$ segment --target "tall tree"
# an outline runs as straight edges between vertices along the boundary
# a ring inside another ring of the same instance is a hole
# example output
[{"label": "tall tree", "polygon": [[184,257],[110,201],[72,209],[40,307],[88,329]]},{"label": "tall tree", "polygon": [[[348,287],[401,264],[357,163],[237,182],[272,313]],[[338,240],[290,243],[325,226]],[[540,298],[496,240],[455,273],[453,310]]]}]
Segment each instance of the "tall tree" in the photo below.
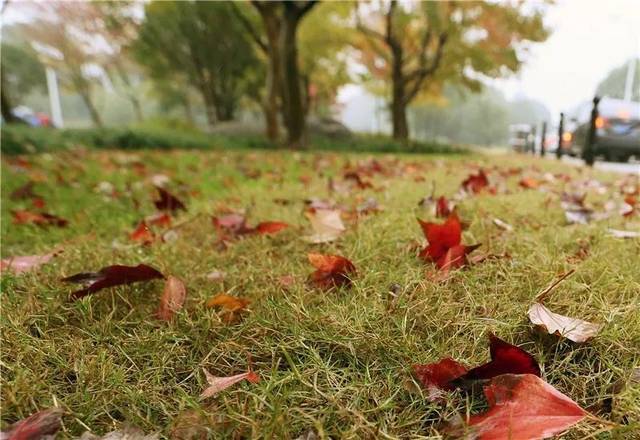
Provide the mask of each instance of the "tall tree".
[{"label": "tall tree", "polygon": [[473,90],[479,90],[481,86],[479,76],[498,77],[518,70],[522,63],[521,47],[526,43],[545,40],[548,34],[543,25],[541,11],[524,14],[517,5],[508,3],[470,2],[456,2],[452,1],[403,3],[391,0],[379,11],[371,13],[364,17],[357,12],[358,28],[362,35],[355,43],[361,54],[361,60],[373,77],[391,82],[390,109],[394,138],[406,141],[409,135],[407,108],[421,94],[439,94],[445,82],[462,85]]},{"label": "tall tree", "polygon": [[204,102],[209,124],[214,125],[216,121],[226,121],[232,119],[245,85],[247,72],[256,62],[255,55],[244,31],[234,16],[230,5],[224,2],[166,1],[148,3],[145,8],[146,17],[140,29],[138,38],[134,45],[134,51],[139,62],[145,66],[152,77],[162,80],[176,76],[195,86]]},{"label": "tall tree", "polygon": [[287,143],[289,147],[299,148],[305,145],[306,141],[306,115],[304,99],[299,67],[297,36],[298,28],[301,20],[316,4],[316,0],[300,1],[291,0],[281,2],[282,14],[282,20],[279,38],[282,78],[282,95],[283,113],[287,130]]}]

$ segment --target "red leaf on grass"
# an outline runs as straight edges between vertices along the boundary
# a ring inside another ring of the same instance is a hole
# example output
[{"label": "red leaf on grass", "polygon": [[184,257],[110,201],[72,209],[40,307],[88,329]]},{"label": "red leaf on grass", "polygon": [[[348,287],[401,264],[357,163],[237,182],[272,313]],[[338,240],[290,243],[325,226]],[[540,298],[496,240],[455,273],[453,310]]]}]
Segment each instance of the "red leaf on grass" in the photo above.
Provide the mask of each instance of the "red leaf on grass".
[{"label": "red leaf on grass", "polygon": [[13,216],[13,224],[23,224],[32,223],[41,226],[47,226],[51,225],[59,227],[63,227],[67,225],[69,221],[54,215],[42,212],[40,213],[36,213],[25,210],[16,210],[11,212]]},{"label": "red leaf on grass", "polygon": [[135,230],[129,234],[130,240],[140,242],[144,244],[149,244],[153,242],[155,238],[155,234],[150,230],[145,221],[141,221]]},{"label": "red leaf on grass", "polygon": [[463,375],[467,372],[467,368],[451,358],[446,358],[434,363],[418,365],[413,365],[413,370],[416,377],[423,387],[427,389],[429,393],[428,398],[431,401],[438,400],[442,395],[442,390],[452,391],[455,387],[450,383],[455,379]]},{"label": "red leaf on grass", "polygon": [[81,273],[61,279],[65,282],[80,283],[89,284],[84,288],[76,291],[71,294],[72,299],[76,300],[105,288],[160,278],[164,278],[163,274],[157,270],[145,264],[140,264],[136,266],[115,265],[104,267],[99,272]]},{"label": "red leaf on grass", "polygon": [[447,270],[460,267],[467,263],[466,256],[480,245],[466,246],[461,244],[461,235],[462,227],[457,215],[453,212],[443,224],[439,224],[418,220],[428,241],[429,245],[420,251],[419,256],[424,259],[434,261],[439,269]]},{"label": "red leaf on grass", "polygon": [[462,182],[462,186],[465,191],[476,194],[480,192],[484,189],[488,187],[489,183],[488,178],[486,174],[483,169],[480,169],[477,174],[471,174]]},{"label": "red leaf on grass", "polygon": [[451,210],[449,201],[443,196],[441,196],[437,199],[436,204],[436,217],[445,218],[449,217],[452,213],[452,210]]},{"label": "red leaf on grass", "polygon": [[534,178],[530,177],[522,178],[519,182],[519,186],[525,189],[537,189],[540,185],[540,181]]},{"label": "red leaf on grass", "polygon": [[171,227],[171,217],[169,214],[162,212],[145,217],[145,222],[150,225],[161,227]]},{"label": "red leaf on grass", "polygon": [[15,200],[32,199],[38,197],[34,192],[34,188],[35,182],[31,180],[22,186],[13,191],[10,195],[10,200]]},{"label": "red leaf on grass", "polygon": [[61,417],[64,411],[59,408],[51,408],[33,414],[27,418],[17,422],[12,425],[6,430],[0,432],[0,439],[5,440],[39,440],[47,436],[54,436],[61,427]]},{"label": "red leaf on grass", "polygon": [[289,224],[283,222],[273,221],[269,221],[265,222],[261,222],[254,228],[255,232],[262,235],[267,234],[273,234],[278,232],[289,227]]},{"label": "red leaf on grass", "polygon": [[181,309],[186,298],[186,289],[184,283],[178,278],[173,276],[169,276],[166,281],[163,293],[157,313],[158,318],[162,320],[169,321],[177,311]]},{"label": "red leaf on grass", "polygon": [[532,440],[549,438],[569,428],[582,420],[588,414],[572,400],[538,377],[530,374],[506,374],[494,378],[484,389],[485,395],[491,409],[483,414],[474,415],[469,418],[464,434],[473,436],[472,438],[482,440],[496,440],[505,439]]},{"label": "red leaf on grass", "polygon": [[159,195],[159,199],[154,201],[154,204],[158,210],[167,211],[186,210],[185,205],[176,197],[163,188],[156,186],[156,191],[157,189]]},{"label": "red leaf on grass", "polygon": [[540,376],[540,368],[535,358],[525,351],[518,347],[504,341],[490,333],[490,351],[491,361],[483,365],[473,368],[459,378],[465,380],[470,380],[489,379],[504,374],[532,374],[536,376]]},{"label": "red leaf on grass", "polygon": [[347,286],[351,284],[350,275],[356,272],[356,269],[352,262],[342,256],[334,255],[325,255],[313,253],[308,253],[308,260],[317,270],[311,274],[311,281],[318,286],[322,288],[330,288],[336,286]]},{"label": "red leaf on grass", "polygon": [[200,394],[200,399],[204,399],[214,395],[245,379],[251,383],[255,383],[259,382],[260,378],[255,372],[251,371],[227,377],[218,377],[214,376],[205,369],[203,368],[209,386]]}]

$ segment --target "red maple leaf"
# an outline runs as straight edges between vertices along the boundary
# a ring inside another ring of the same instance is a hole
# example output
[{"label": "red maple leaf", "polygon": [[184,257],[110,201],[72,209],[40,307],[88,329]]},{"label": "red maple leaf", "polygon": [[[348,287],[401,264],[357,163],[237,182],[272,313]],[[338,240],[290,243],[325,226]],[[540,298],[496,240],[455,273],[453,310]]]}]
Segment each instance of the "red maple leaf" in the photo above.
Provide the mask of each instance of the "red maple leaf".
[{"label": "red maple leaf", "polygon": [[462,186],[464,190],[471,193],[476,194],[480,192],[484,189],[488,187],[489,183],[488,178],[486,174],[483,169],[480,169],[477,174],[471,174],[462,182]]},{"label": "red maple leaf", "polygon": [[549,438],[567,429],[582,420],[588,414],[584,410],[568,397],[535,375],[527,374],[520,375],[512,374],[505,374],[492,379],[489,385],[483,388],[485,395],[490,407],[486,413],[470,416],[461,433],[459,428],[450,434],[470,436],[475,439],[484,440],[509,439],[530,440]]},{"label": "red maple leaf", "polygon": [[457,215],[453,212],[442,225],[430,222],[425,222],[419,219],[418,221],[429,244],[420,252],[419,256],[426,260],[434,261],[439,269],[447,270],[461,267],[467,263],[466,256],[480,245],[465,246],[467,245],[461,245],[461,237],[462,227]]},{"label": "red maple leaf", "polygon": [[318,286],[324,288],[330,288],[334,286],[347,286],[351,284],[351,280],[350,276],[356,271],[355,267],[352,262],[342,256],[334,255],[325,255],[313,253],[309,253],[308,256],[309,261],[317,270],[311,274],[311,281]]}]

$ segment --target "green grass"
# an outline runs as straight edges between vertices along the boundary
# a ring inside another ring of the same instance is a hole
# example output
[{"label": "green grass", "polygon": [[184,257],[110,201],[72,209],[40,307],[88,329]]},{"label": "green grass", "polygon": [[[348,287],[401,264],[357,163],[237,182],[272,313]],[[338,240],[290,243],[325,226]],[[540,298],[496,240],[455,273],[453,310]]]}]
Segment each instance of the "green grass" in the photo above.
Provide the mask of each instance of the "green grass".
[{"label": "green grass", "polygon": [[[485,408],[481,397],[454,392],[443,406],[428,402],[411,376],[411,365],[450,356],[471,366],[488,360],[487,333],[492,332],[532,353],[542,365],[544,379],[587,409],[612,396],[613,385],[625,380],[640,363],[640,241],[609,238],[605,228],[638,229],[638,217],[616,218],[592,224],[566,226],[557,195],[517,187],[519,176],[506,179],[509,194],[474,196],[458,204],[461,218],[469,223],[463,242],[483,244],[482,250],[510,254],[512,258],[489,260],[456,273],[447,284],[428,281],[425,266],[410,249],[413,241],[423,239],[415,217],[431,218],[417,203],[435,185],[437,194],[454,195],[474,163],[501,170],[520,165],[533,176],[548,170],[568,173],[574,180],[587,175],[554,162],[519,157],[439,156],[374,156],[395,173],[372,178],[377,189],[333,197],[351,207],[359,197],[376,197],[385,211],[360,219],[335,243],[315,246],[300,239],[309,228],[302,212],[305,197],[327,197],[327,176],[338,175],[346,162],[354,163],[368,156],[325,153],[190,151],[72,151],[27,156],[31,168],[15,167],[6,156],[2,165],[2,257],[43,253],[62,245],[64,253],[37,271],[19,276],[2,275],[2,421],[7,424],[55,404],[65,407],[64,436],[71,437],[89,429],[100,434],[127,424],[168,435],[179,416],[193,409],[209,420],[211,438],[294,438],[312,428],[324,438],[440,438],[439,423],[455,415]],[[163,285],[157,281],[109,289],[72,304],[67,299],[73,287],[59,282],[61,277],[114,264],[146,263],[184,280],[188,290],[187,303],[172,324],[153,319]],[[534,297],[561,273],[575,267],[576,273],[557,287],[545,303],[556,312],[604,324],[601,334],[588,344],[576,345],[534,332],[525,314]],[[150,176],[164,174],[172,178],[168,188],[188,202],[188,212],[178,215],[177,241],[135,247],[127,238],[139,219],[154,212]],[[613,430],[597,433],[604,427],[593,422],[578,425],[562,438],[632,438],[640,428],[640,390],[631,383],[614,397],[613,413],[600,415],[618,424]],[[274,236],[248,237],[221,251],[209,216],[224,207],[247,209],[250,225],[265,220],[282,220],[295,226]],[[305,284],[312,269],[306,260],[307,252],[336,253],[351,258],[358,270],[352,289],[324,292]],[[9,211],[29,204],[9,199],[9,193],[31,178],[39,181],[34,190],[47,201],[47,211],[70,220],[67,229],[12,224]],[[221,377],[246,371],[248,354],[262,380],[257,384],[241,383],[203,403],[197,399],[205,384],[202,367]],[[208,298],[223,291],[251,299],[250,310],[241,322],[229,326],[203,305]],[[111,198],[95,190],[100,182],[111,181],[121,197]],[[515,226],[512,233],[503,233],[491,222],[495,216]],[[208,281],[205,276],[215,268],[227,273],[224,283]],[[276,281],[282,275],[295,275],[296,284],[285,291]],[[587,242],[589,254],[582,262],[570,259]],[[390,287],[397,283],[399,297],[392,306]],[[620,176],[596,175],[602,182],[614,182]],[[604,195],[590,194],[588,200],[604,200],[616,191]],[[144,176],[131,163],[135,161],[145,164]],[[272,202],[278,197],[292,201],[288,206]],[[256,179],[246,177],[257,169],[263,173]],[[557,182],[546,187],[561,190],[565,184]],[[312,177],[308,186],[300,181],[301,176]],[[491,170],[490,178],[498,181],[498,171]]]}]

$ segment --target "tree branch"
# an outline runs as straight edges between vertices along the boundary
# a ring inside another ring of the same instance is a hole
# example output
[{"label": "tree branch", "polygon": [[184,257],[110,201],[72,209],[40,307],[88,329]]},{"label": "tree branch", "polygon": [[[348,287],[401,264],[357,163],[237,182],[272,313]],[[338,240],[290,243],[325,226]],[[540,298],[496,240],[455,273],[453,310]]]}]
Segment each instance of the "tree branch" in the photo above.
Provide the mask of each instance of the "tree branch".
[{"label": "tree branch", "polygon": [[404,98],[407,103],[414,99],[417,94],[420,90],[425,79],[433,74],[438,69],[441,62],[444,47],[448,37],[446,32],[442,32],[439,36],[435,54],[434,55],[429,66],[426,66],[426,52],[421,63],[421,66],[409,74],[405,76],[405,83],[412,81],[414,81],[413,85]]},{"label": "tree branch", "polygon": [[[252,24],[242,12],[238,7],[236,3],[232,1],[233,2],[229,2],[232,10],[241,23],[245,28],[259,48],[266,54],[268,51],[267,43],[262,39]],[[254,2],[255,4],[260,2]]]}]

